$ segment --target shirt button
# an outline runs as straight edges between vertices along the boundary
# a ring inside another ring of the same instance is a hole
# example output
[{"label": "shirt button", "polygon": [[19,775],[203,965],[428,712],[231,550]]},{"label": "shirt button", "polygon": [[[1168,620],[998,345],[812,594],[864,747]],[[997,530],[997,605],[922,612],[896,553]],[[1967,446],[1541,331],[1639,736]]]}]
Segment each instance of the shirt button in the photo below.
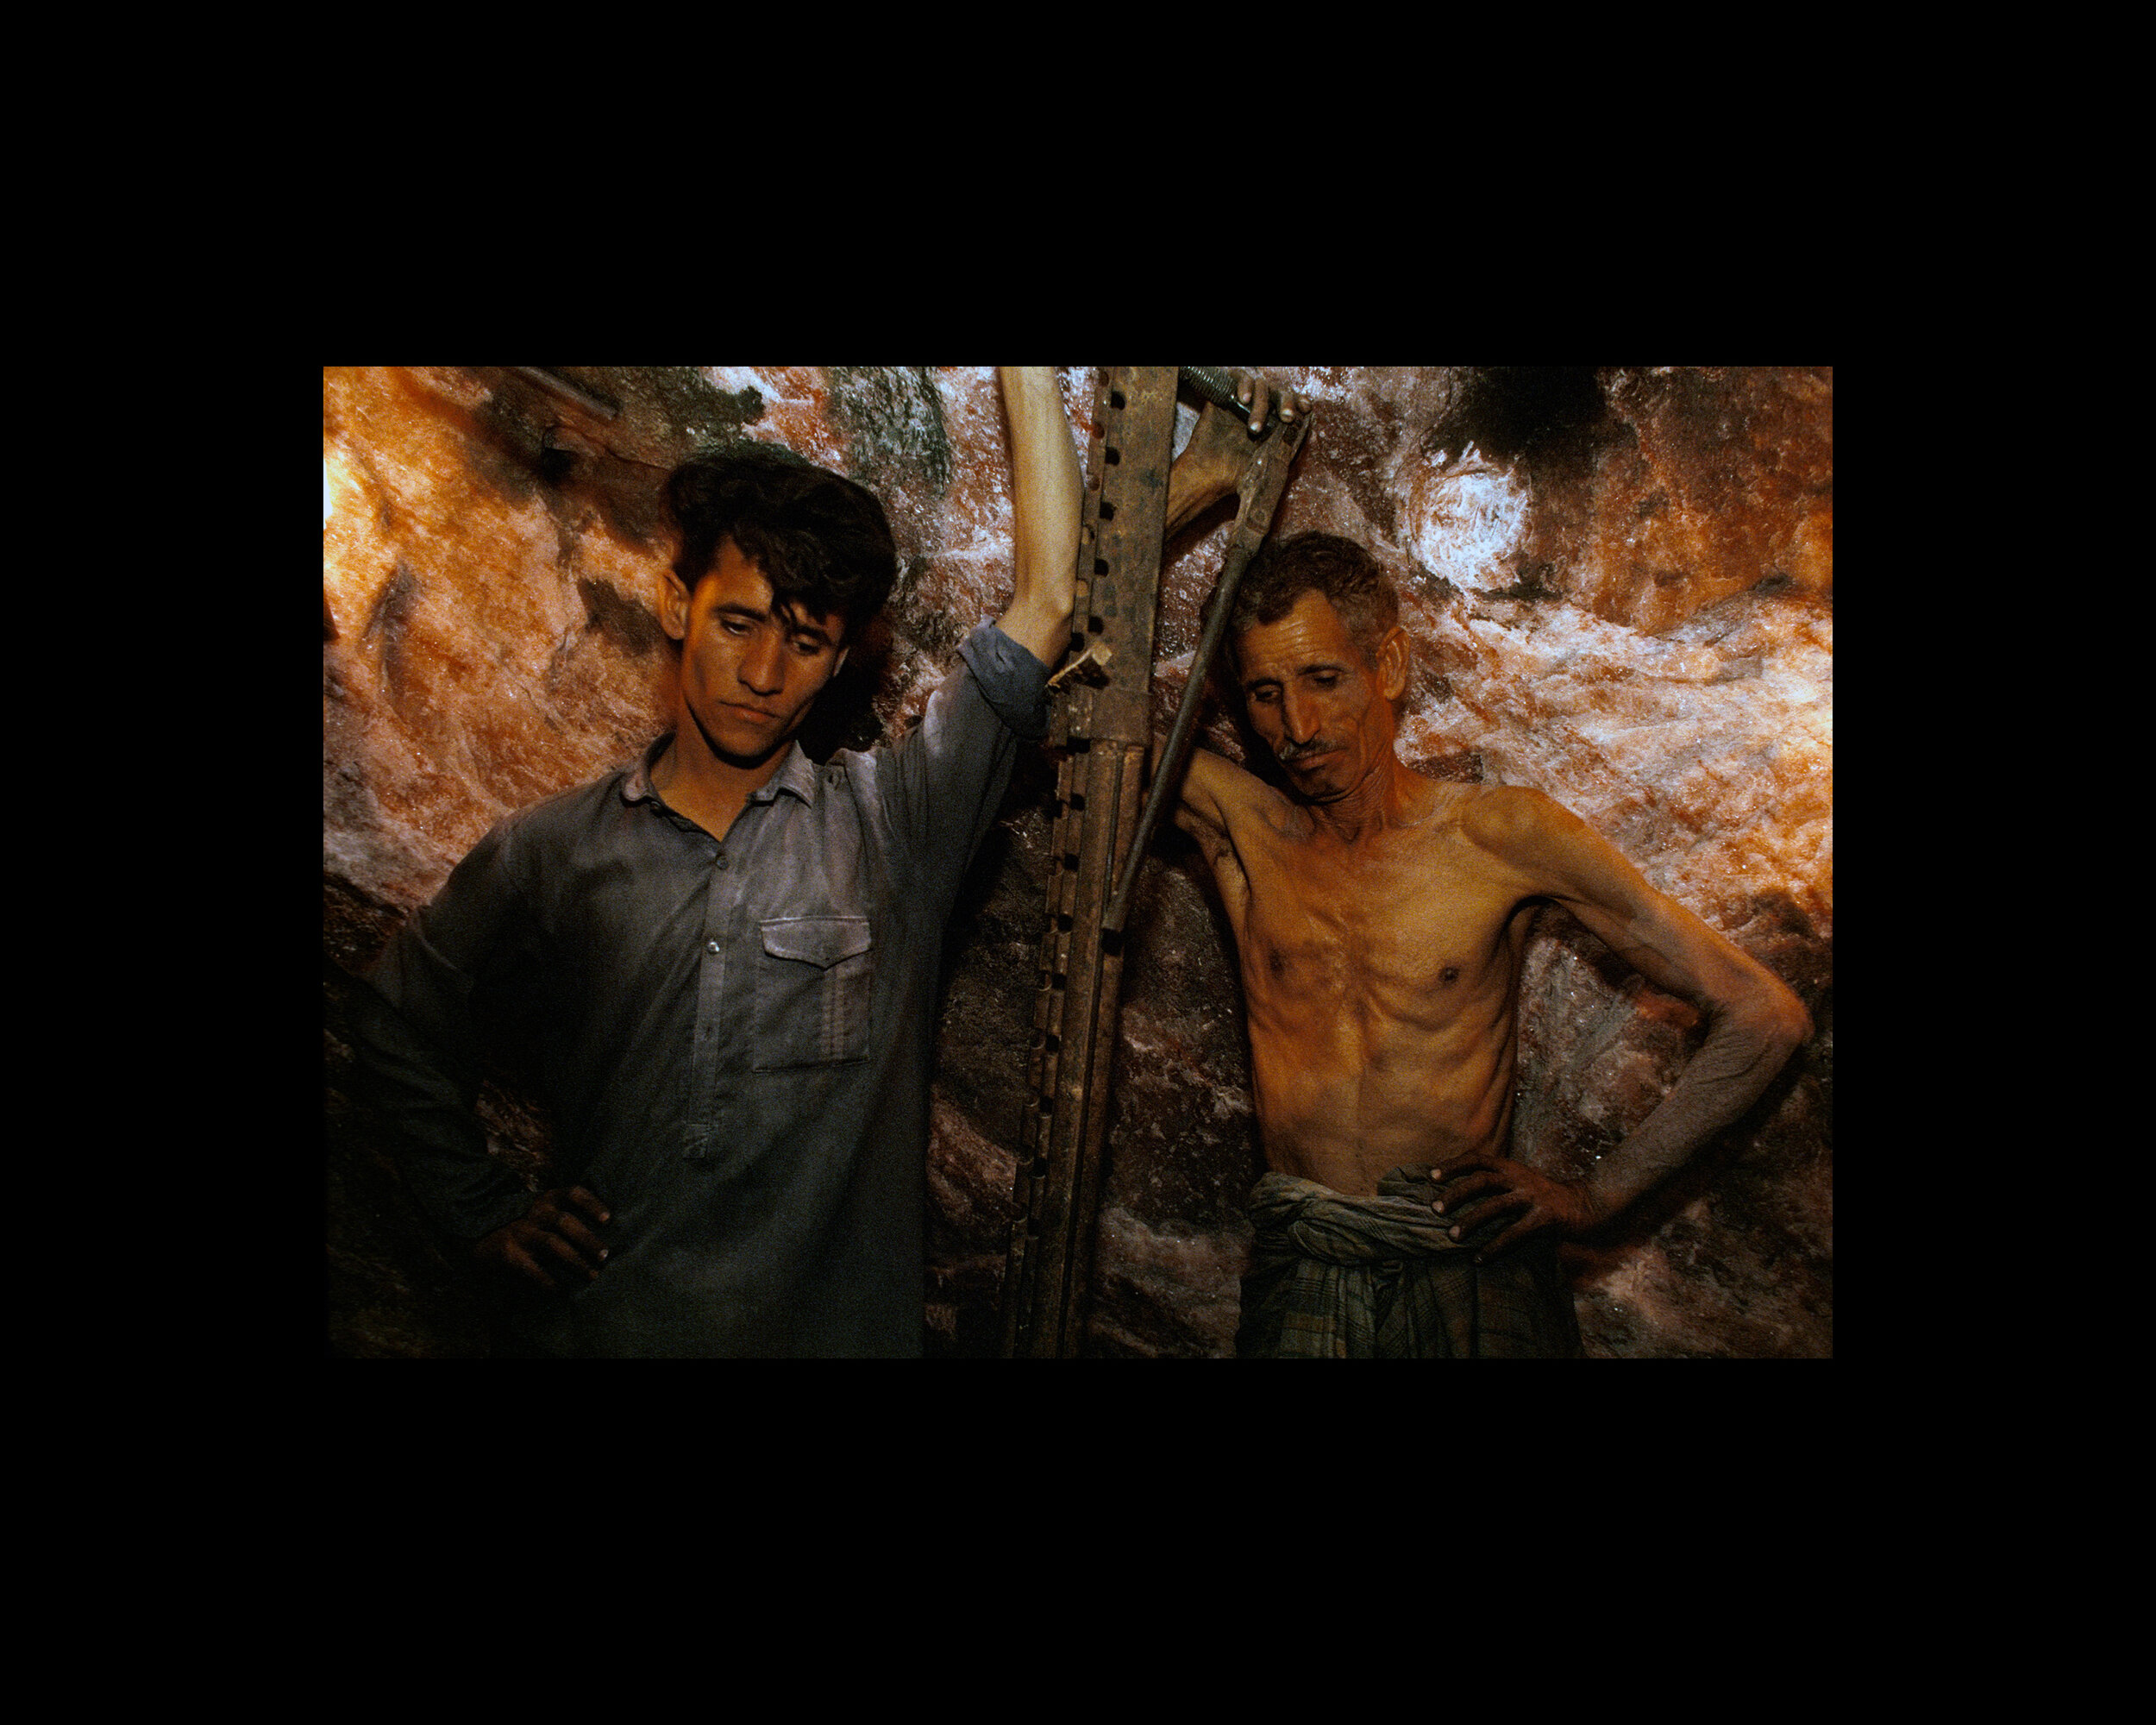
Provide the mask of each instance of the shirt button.
[{"label": "shirt button", "polygon": [[722,950],[720,944],[715,940],[707,941],[707,950],[713,954],[718,954]]},{"label": "shirt button", "polygon": [[717,869],[723,871],[728,868],[728,859],[723,851],[715,857],[715,865]]}]

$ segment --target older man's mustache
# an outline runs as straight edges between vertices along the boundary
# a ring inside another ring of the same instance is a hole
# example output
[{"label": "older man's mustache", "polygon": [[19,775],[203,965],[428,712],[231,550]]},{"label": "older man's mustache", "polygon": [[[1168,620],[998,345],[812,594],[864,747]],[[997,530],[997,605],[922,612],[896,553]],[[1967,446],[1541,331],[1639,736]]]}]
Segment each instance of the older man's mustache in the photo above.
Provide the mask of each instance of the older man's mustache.
[{"label": "older man's mustache", "polygon": [[1312,756],[1335,751],[1340,745],[1334,741],[1319,737],[1300,744],[1282,743],[1275,748],[1275,756],[1282,764],[1292,764]]}]

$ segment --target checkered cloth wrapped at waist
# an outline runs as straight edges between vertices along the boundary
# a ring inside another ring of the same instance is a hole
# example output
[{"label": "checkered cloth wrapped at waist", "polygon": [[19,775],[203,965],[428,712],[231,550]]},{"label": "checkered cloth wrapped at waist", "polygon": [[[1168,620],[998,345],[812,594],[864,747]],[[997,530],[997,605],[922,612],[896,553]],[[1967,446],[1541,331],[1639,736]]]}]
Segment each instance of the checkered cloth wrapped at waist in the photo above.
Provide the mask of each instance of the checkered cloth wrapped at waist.
[{"label": "checkered cloth wrapped at waist", "polygon": [[1575,1358],[1581,1351],[1569,1283],[1557,1261],[1554,1239],[1543,1235],[1477,1268],[1472,1252],[1504,1228],[1509,1215],[1484,1224],[1459,1242],[1448,1237],[1451,1221],[1431,1208],[1443,1189],[1426,1165],[1396,1168],[1384,1177],[1375,1197],[1350,1196],[1307,1180],[1268,1172],[1252,1191],[1250,1214],[1257,1232],[1251,1272],[1244,1279],[1240,1358]]}]

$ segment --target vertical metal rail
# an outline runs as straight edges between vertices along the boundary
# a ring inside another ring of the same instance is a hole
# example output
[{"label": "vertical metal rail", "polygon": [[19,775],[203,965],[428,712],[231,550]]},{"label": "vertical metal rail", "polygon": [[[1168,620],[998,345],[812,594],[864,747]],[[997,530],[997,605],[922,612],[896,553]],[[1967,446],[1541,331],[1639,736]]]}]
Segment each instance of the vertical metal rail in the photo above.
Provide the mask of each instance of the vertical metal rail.
[{"label": "vertical metal rail", "polygon": [[1119,1014],[1122,939],[1103,931],[1103,914],[1136,832],[1150,734],[1150,681],[1178,367],[1107,367],[1101,373],[1093,420],[1076,575],[1073,655],[1092,654],[1086,681],[1069,677],[1050,721],[1050,744],[1062,751],[1031,1066],[1032,1099],[1021,1133],[1017,1204],[1004,1288],[1003,1351],[1006,1358],[1075,1358],[1081,1349]]}]

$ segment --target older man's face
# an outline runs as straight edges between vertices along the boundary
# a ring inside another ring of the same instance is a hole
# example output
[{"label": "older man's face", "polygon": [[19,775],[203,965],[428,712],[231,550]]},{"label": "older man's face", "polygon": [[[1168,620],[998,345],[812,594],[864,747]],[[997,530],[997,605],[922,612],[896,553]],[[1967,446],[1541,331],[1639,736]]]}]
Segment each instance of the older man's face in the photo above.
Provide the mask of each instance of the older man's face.
[{"label": "older man's face", "polygon": [[1238,681],[1252,724],[1279,761],[1296,793],[1310,801],[1330,802],[1345,795],[1391,752],[1395,730],[1393,712],[1377,667],[1366,659],[1332,605],[1321,593],[1310,591],[1278,623],[1246,628],[1235,642]]}]

